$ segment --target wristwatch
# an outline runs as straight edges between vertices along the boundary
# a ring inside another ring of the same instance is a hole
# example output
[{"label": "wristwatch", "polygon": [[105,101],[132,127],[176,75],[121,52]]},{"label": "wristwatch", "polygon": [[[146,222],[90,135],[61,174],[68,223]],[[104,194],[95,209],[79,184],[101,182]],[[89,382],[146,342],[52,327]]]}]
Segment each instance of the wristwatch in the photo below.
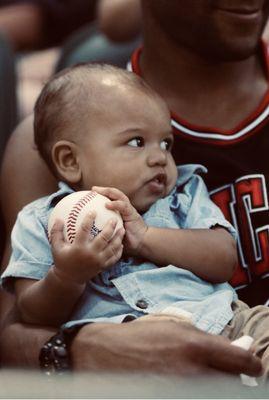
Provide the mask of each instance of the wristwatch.
[{"label": "wristwatch", "polygon": [[84,324],[77,325],[70,328],[62,328],[45,343],[42,347],[40,351],[39,358],[39,364],[42,371],[48,376],[55,375],[62,375],[72,370],[72,366],[70,354],[70,347],[72,342],[74,338],[78,332],[86,323],[82,323]]}]

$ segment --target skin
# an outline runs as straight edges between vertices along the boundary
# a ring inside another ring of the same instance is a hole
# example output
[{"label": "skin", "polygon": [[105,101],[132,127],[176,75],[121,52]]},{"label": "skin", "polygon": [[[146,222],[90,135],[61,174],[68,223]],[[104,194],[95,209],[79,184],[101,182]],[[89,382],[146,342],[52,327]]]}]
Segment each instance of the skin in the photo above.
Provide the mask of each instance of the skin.
[{"label": "skin", "polygon": [[[104,78],[98,104],[93,112],[87,110],[91,119],[88,130],[92,133],[80,136],[78,142],[74,139],[75,147],[71,150],[76,154],[77,165],[73,166],[71,179],[76,180],[76,184],[80,181],[80,187],[87,188],[94,186],[103,186],[116,187],[126,195],[139,213],[144,212],[159,198],[167,196],[174,186],[177,176],[176,167],[171,154],[173,139],[172,130],[170,124],[170,114],[162,99],[152,94],[145,94],[139,89],[129,87],[120,82]],[[58,159],[56,159],[55,152],[59,152],[60,142],[54,147],[54,159],[58,166],[58,171],[70,182],[70,171],[63,171],[64,155],[57,154]],[[163,175],[164,183],[157,184],[159,174]],[[119,101],[111,103],[113,96],[117,96]],[[101,117],[106,109],[106,118]]]},{"label": "skin", "polygon": [[[150,9],[155,1],[144,0],[142,4],[144,24],[143,32],[144,40],[144,48],[142,58],[142,68],[143,76],[152,87],[159,92],[166,101],[170,108],[192,123],[230,129],[234,126],[252,110],[257,106],[266,90],[267,82],[256,49],[258,39],[256,33],[253,47],[245,46],[244,39],[240,39],[242,45],[249,55],[242,59],[241,49],[239,61],[231,40],[225,48],[226,58],[230,57],[230,63],[224,62],[220,56],[214,58],[214,66],[206,57],[201,55],[201,46],[207,54],[208,45],[205,40],[198,46],[198,38],[190,34],[189,28],[198,29],[194,25],[200,21],[194,18],[188,26],[188,33],[193,41],[191,49],[183,40],[178,42],[154,19]],[[254,376],[261,372],[261,362],[248,352],[230,345],[224,338],[206,335],[192,327],[171,323],[150,323],[140,322],[114,326],[87,325],[79,332],[72,344],[72,357],[75,369],[88,369],[103,370],[106,366],[123,370],[144,370],[154,372],[159,366],[161,358],[166,357],[163,366],[168,373],[193,375],[199,373],[210,373],[214,370],[225,371],[236,374],[242,372]],[[14,188],[19,189],[20,197],[13,198],[11,184],[2,185],[3,195],[8,202],[8,211],[5,215],[7,226],[12,226],[18,209],[25,201],[30,201],[47,191],[51,177],[41,160],[29,151],[33,142],[31,124],[29,120],[20,127],[12,138],[13,146],[8,147],[4,164],[5,173],[3,180],[12,175]],[[39,347],[52,332],[48,330],[39,330],[16,323],[16,316],[13,312],[2,334],[1,342],[3,346],[1,354],[5,365],[21,365],[36,366]],[[31,155],[24,158],[24,162],[16,172],[12,174],[13,166],[12,160],[16,160],[15,152],[23,144]],[[22,177],[31,176],[38,171],[44,171],[43,179],[37,179],[34,185],[27,186]],[[179,3],[195,11],[194,0],[183,0]],[[28,348],[27,354],[14,350],[19,341],[23,349]],[[181,11],[173,1],[175,13]],[[167,25],[173,30],[175,25],[170,21]],[[238,43],[238,31],[233,38]],[[11,299],[11,305],[5,307],[6,313],[13,303]],[[177,30],[183,25],[176,23]],[[207,0],[199,4],[210,4]],[[215,107],[217,97],[219,107]],[[222,43],[215,42],[220,48]],[[154,362],[147,362],[149,358]]]},{"label": "skin", "polygon": [[[160,321],[158,319],[154,322],[138,321],[120,325],[96,324],[83,327],[78,335],[79,343],[73,345],[71,349],[75,370],[107,371],[122,372],[142,371],[146,372],[151,371],[156,373],[180,376],[196,376],[200,374],[208,374],[213,375],[221,371],[234,374],[244,372],[250,375],[261,374],[260,362],[257,357],[253,357],[250,351],[245,351],[230,345],[229,341],[220,336],[205,334],[189,324],[169,321]],[[92,346],[90,352],[89,341]]]},{"label": "skin", "polygon": [[8,38],[15,51],[31,49],[39,45],[43,38],[43,16],[41,7],[34,4],[24,2],[26,3],[9,5],[0,8],[0,29]]},{"label": "skin", "polygon": [[[166,100],[169,108],[183,119],[194,125],[216,127],[221,130],[232,129],[252,112],[260,102],[268,87],[267,77],[264,71],[257,49],[262,31],[268,16],[268,1],[237,1],[237,5],[242,8],[244,4],[253,5],[261,9],[259,18],[253,18],[253,22],[245,21],[245,16],[241,14],[237,17],[230,13],[225,14],[220,10],[221,6],[231,7],[234,2],[221,0],[216,1],[206,0],[177,1],[173,0],[168,3],[163,1],[143,0],[143,34],[144,44],[141,59],[141,69],[143,78]],[[238,25],[243,30],[244,36],[237,30]],[[210,37],[214,37],[214,41],[209,41]],[[214,106],[218,98],[218,107]]]},{"label": "skin", "polygon": [[[237,60],[244,59],[253,54],[253,49],[257,47],[258,42],[267,20],[268,10],[268,1],[260,0],[240,0],[236,2],[229,0],[192,0],[188,1],[182,0],[172,0],[168,2],[161,0],[156,2],[153,0],[141,0],[145,7],[149,7],[152,15],[156,22],[160,23],[163,32],[178,45],[182,45],[194,51],[200,53],[202,57],[214,62],[215,59],[223,61]],[[191,35],[189,30],[191,26]]]},{"label": "skin", "polygon": [[[98,4],[98,27],[111,41],[119,42],[133,39],[140,33],[142,17],[141,12],[140,0],[115,0],[111,2],[110,0],[100,0]],[[269,39],[269,27],[267,23],[263,33],[263,38],[267,43]],[[236,58],[238,56],[238,52],[241,52],[241,47],[237,46],[239,51],[235,53]],[[204,24],[202,30],[200,30],[204,35]],[[221,30],[217,29],[217,30],[221,36]],[[214,37],[214,41],[210,40],[213,44],[216,42]],[[246,39],[245,30],[244,31],[244,37]],[[240,34],[244,30],[240,29]],[[129,23],[124,24],[125,20]],[[238,29],[238,26],[233,28]],[[172,18],[174,13],[172,11]],[[197,6],[198,2],[194,5]],[[174,19],[177,20],[178,16]],[[199,47],[203,49],[203,46]],[[235,44],[233,40],[233,45]]]},{"label": "skin", "polygon": [[135,38],[140,33],[141,19],[141,13],[140,4],[139,0],[100,0],[98,3],[97,15],[98,23],[98,27],[102,33],[103,33],[111,40],[115,42],[123,42],[131,40]]},{"label": "skin", "polygon": [[[220,372],[234,374],[244,373],[253,376],[258,376],[262,372],[260,360],[250,352],[231,345],[229,341],[222,337],[203,333],[189,324],[181,324],[170,321],[160,321],[152,322],[140,321],[121,325],[113,324],[92,324],[84,326],[77,335],[71,346],[71,354],[73,369],[77,371],[89,371],[98,372],[111,371],[120,373],[125,372],[139,371],[172,375],[177,376],[195,376],[203,374],[212,375]],[[51,328],[34,328],[30,325],[22,325],[14,322],[2,331],[0,346],[2,363],[7,367],[16,367],[33,368],[38,366],[38,356],[39,350],[44,343],[55,331]],[[21,337],[22,327],[25,335]],[[23,359],[23,364],[19,361]]]},{"label": "skin", "polygon": [[[45,277],[38,281],[27,279],[19,279],[15,281],[15,289],[18,307],[22,320],[29,323],[59,325],[67,320],[79,298],[84,292],[87,282],[101,272],[111,267],[121,258],[123,251],[125,255],[148,259],[160,266],[172,264],[179,267],[183,266],[209,281],[221,282],[231,277],[237,261],[235,243],[230,235],[223,229],[163,229],[146,226],[141,214],[146,211],[159,199],[167,196],[176,184],[177,170],[171,154],[173,139],[170,122],[170,114],[163,100],[152,92],[146,92],[137,87],[131,87],[117,79],[112,74],[104,73],[101,77],[96,72],[92,79],[84,79],[84,84],[93,90],[92,80],[101,79],[94,92],[94,97],[100,99],[82,113],[74,112],[78,117],[69,128],[70,132],[65,131],[52,147],[52,155],[58,174],[68,182],[85,190],[90,188],[113,200],[107,207],[120,213],[125,227],[114,233],[116,221],[110,221],[96,238],[90,235],[95,216],[94,212],[87,215],[80,228],[73,243],[69,243],[63,236],[63,221],[57,221],[51,232],[51,241],[54,264]],[[86,134],[74,136],[71,132],[76,131],[77,124],[82,122]],[[103,184],[110,187],[102,187],[94,186]],[[69,110],[61,109],[66,115]],[[79,91],[76,96],[79,104]],[[192,242],[191,252],[188,245]],[[117,101],[112,101],[116,95]],[[71,136],[70,140],[64,139]]]}]

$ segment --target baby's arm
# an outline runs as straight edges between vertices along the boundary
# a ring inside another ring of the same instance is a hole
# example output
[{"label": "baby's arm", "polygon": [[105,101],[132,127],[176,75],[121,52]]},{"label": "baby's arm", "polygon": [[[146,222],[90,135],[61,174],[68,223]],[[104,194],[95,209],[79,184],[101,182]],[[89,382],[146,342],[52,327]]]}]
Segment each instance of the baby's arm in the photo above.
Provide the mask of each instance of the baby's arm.
[{"label": "baby's arm", "polygon": [[116,225],[116,221],[110,221],[98,236],[94,238],[90,235],[91,228],[94,220],[94,214],[86,215],[86,217],[77,233],[76,237],[72,245],[64,239],[63,230],[63,223],[57,220],[51,232],[51,245],[54,263],[45,277],[38,281],[27,279],[17,279],[15,283],[15,289],[17,300],[17,304],[23,321],[27,323],[49,325],[58,325],[65,321],[71,313],[76,303],[83,292],[88,281],[99,273],[117,262],[122,253],[122,238],[124,233],[123,229],[117,231],[113,237],[113,233]]},{"label": "baby's arm", "polygon": [[15,286],[16,299],[21,321],[27,323],[41,325],[58,326],[67,319],[81,294],[82,294],[85,285],[76,284],[75,282],[68,282],[58,278],[52,267],[46,276],[39,281],[28,279],[16,279]]},{"label": "baby's arm", "polygon": [[[211,229],[179,229],[150,227],[146,225],[143,219],[131,204],[128,198],[120,191],[114,188],[108,188],[94,187],[93,189],[104,195],[109,197],[112,201],[107,207],[120,212],[124,222],[125,231],[124,246],[124,251],[127,255],[131,255],[144,258],[160,266],[165,266],[171,264],[191,271],[198,276],[213,283],[219,283],[229,280],[232,276],[237,263],[237,258],[236,243],[232,235],[225,229],[221,226],[216,226]],[[199,193],[204,191],[203,200],[194,202],[189,211],[189,217],[192,211],[191,208],[195,208],[195,212],[196,218],[201,219],[198,210],[207,207],[211,213],[207,219],[226,222],[223,217],[220,211],[212,202],[209,198],[204,184],[201,180],[199,183]],[[192,225],[188,221],[186,225]]]},{"label": "baby's arm", "polygon": [[203,279],[215,283],[219,283],[229,280],[232,276],[237,263],[237,257],[236,244],[231,234],[224,229],[219,227],[212,229],[179,229],[159,228],[149,227],[144,237],[139,250],[139,256],[146,258],[158,265],[165,265],[172,264],[179,267],[187,269]]}]

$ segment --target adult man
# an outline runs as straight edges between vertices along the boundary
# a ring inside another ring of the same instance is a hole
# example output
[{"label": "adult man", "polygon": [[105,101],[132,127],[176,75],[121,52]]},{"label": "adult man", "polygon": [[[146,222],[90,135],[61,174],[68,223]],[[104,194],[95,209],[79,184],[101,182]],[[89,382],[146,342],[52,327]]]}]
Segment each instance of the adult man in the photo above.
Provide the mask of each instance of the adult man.
[{"label": "adult man", "polygon": [[232,282],[235,287],[239,289],[239,297],[251,306],[268,302],[269,254],[269,207],[268,203],[269,183],[269,169],[267,158],[269,147],[268,121],[269,107],[266,48],[262,46],[260,39],[268,11],[269,1],[243,1],[231,2],[223,0],[215,1],[144,1],[144,46],[141,55],[138,51],[133,58],[133,70],[143,76],[166,100],[172,113],[172,120],[175,136],[174,156],[178,164],[193,162],[201,163],[208,167],[208,173],[205,180],[214,200],[222,209],[225,215],[238,230],[239,264]]},{"label": "adult man", "polygon": [[[232,8],[231,2],[221,0],[213,2],[209,0],[146,0],[142,1],[144,20],[144,48],[142,53],[141,66],[142,75],[166,100],[171,110],[182,116],[183,120],[189,120],[193,125],[218,126],[222,129],[229,130],[247,116],[261,101],[268,87],[267,80],[260,61],[258,47],[260,36],[267,18],[269,1],[237,1],[237,8]],[[219,338],[204,335],[183,324],[176,326],[170,322],[151,323],[143,321],[139,324],[131,323],[117,326],[95,324],[83,327],[74,339],[71,349],[74,367],[98,370],[106,368],[135,369],[177,373],[208,372],[214,368],[235,373],[241,371],[251,374],[258,373],[259,367],[256,360],[247,353],[233,349]],[[8,205],[6,216],[8,228],[13,224],[17,209],[26,202],[47,192],[48,181],[51,187],[55,184],[33,150],[28,151],[33,139],[30,130],[23,137],[19,131],[13,137],[8,149],[3,171],[3,188],[12,173],[12,152],[15,159],[14,149],[22,144],[28,155],[24,166],[25,172],[35,183],[35,192],[23,182],[21,175],[15,175],[17,191],[21,194],[14,201],[8,189],[3,195]],[[5,329],[2,338],[2,353],[5,362],[13,363],[24,362],[27,357],[31,366],[37,357],[38,347],[51,333],[43,330],[35,331],[27,329],[28,337],[19,324],[12,323]],[[191,149],[202,150],[202,144],[196,145],[182,137],[182,141],[176,139],[175,153],[178,161],[183,162],[183,152],[186,162],[203,162],[202,158],[194,157]],[[35,343],[24,357],[20,358],[11,347],[19,344],[13,337],[21,340],[26,349],[29,336],[34,337]],[[222,172],[222,163],[218,169],[210,172],[223,184],[219,176]],[[208,152],[212,152],[214,158],[216,148],[210,144]],[[42,167],[43,185],[38,178]],[[216,103],[221,97],[220,107],[216,109]],[[208,182],[211,188],[216,187],[212,183]],[[206,158],[205,163],[211,168]],[[232,160],[236,165],[238,159]],[[253,82],[250,88],[249,82]]]}]

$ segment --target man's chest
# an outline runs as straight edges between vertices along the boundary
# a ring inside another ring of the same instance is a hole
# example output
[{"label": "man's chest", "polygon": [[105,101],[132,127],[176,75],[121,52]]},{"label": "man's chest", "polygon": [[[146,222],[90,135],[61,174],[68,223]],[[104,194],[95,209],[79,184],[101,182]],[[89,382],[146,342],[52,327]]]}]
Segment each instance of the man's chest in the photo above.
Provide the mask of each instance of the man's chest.
[{"label": "man's chest", "polygon": [[239,261],[237,269],[231,283],[237,288],[250,287],[255,286],[255,295],[250,296],[246,289],[242,290],[245,294],[244,300],[252,304],[266,302],[269,297],[266,293],[265,279],[269,276],[269,163],[268,159],[269,149],[269,129],[266,125],[259,134],[253,134],[248,140],[230,145],[214,145],[184,138],[176,134],[174,154],[177,163],[201,163],[209,169],[204,178],[211,195],[212,200],[221,208],[224,215],[238,231],[238,255]]}]

